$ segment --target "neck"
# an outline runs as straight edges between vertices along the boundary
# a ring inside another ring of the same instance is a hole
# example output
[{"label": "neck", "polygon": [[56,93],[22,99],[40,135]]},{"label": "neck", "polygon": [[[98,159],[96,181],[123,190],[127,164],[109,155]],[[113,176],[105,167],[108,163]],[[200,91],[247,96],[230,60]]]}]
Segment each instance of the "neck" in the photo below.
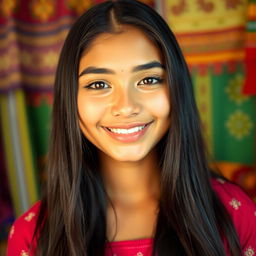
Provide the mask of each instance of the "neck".
[{"label": "neck", "polygon": [[159,170],[157,166],[157,159],[156,152],[152,151],[143,159],[139,161],[135,162],[122,162],[116,161],[108,156],[101,152],[100,154],[100,158],[102,174],[106,190],[111,200],[114,204],[119,203],[131,204],[135,203],[139,203],[146,200],[159,200],[159,178],[160,174]]}]

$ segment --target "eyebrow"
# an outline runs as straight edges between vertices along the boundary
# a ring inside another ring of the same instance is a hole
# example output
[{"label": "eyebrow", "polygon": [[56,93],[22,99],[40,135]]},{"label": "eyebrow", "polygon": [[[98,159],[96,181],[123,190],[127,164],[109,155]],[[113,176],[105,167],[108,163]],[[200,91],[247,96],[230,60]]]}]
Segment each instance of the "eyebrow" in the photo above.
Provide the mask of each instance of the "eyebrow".
[{"label": "eyebrow", "polygon": [[[90,66],[86,68],[79,74],[79,77],[86,74],[115,74],[115,72],[113,70],[105,68],[99,68],[92,66]],[[148,63],[136,66],[132,69],[132,72],[136,72],[144,70],[146,70],[154,68],[161,68],[165,70],[165,66],[159,62],[157,61],[153,61]]]}]

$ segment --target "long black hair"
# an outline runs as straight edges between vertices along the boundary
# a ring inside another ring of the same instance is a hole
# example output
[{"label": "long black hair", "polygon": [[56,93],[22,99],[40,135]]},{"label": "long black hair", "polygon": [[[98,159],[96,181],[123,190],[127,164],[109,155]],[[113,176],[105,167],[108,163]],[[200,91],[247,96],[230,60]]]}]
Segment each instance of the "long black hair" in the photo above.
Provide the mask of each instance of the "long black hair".
[{"label": "long black hair", "polygon": [[107,1],[91,8],[77,20],[71,29],[64,44],[60,57],[57,70],[54,91],[53,116],[47,167],[48,173],[46,188],[41,204],[40,214],[37,223],[35,237],[39,236],[37,243],[37,255],[59,256],[68,255],[80,256],[89,255],[104,255],[104,250],[106,243],[106,207],[108,200],[100,174],[98,161],[97,150],[83,135],[79,126],[77,104],[78,78],[78,70],[81,54],[87,50],[94,39],[102,33],[118,33],[121,25],[131,25],[141,30],[161,51],[166,69],[171,102],[171,125],[168,131],[156,146],[159,154],[159,164],[161,172],[161,195],[156,231],[154,237],[154,255],[225,256],[223,237],[227,239],[231,255],[236,256],[241,255],[239,240],[230,217],[211,186],[211,172],[209,171],[197,108],[195,103],[190,75],[183,56],[175,37],[166,23],[155,11],[148,6],[138,1],[121,0],[117,1]]}]

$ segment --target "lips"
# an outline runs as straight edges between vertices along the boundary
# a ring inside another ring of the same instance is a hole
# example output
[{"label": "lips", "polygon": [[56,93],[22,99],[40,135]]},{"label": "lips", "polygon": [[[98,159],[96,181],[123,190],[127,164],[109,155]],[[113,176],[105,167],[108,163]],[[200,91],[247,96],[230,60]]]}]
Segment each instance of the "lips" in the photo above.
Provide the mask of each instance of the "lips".
[{"label": "lips", "polygon": [[[122,126],[109,127],[102,127],[110,137],[121,142],[127,142],[125,143],[131,142],[135,142],[139,140],[145,134],[149,127],[153,122],[152,120],[151,122],[147,123],[139,123]],[[131,133],[116,133],[110,130],[109,128],[114,129],[130,129],[139,126],[146,126],[142,129]]]},{"label": "lips", "polygon": [[104,128],[117,129],[131,129],[131,128],[143,126],[151,124],[153,121],[146,123],[135,123],[124,125],[108,126],[106,127],[105,125]]}]

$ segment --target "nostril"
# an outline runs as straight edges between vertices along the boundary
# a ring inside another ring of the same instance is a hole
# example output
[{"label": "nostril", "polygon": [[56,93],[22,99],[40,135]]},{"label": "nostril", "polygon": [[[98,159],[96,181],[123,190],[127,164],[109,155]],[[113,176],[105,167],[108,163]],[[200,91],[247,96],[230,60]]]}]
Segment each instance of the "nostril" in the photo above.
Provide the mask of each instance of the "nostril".
[{"label": "nostril", "polygon": [[138,114],[140,111],[140,107],[137,105],[117,105],[113,106],[111,111],[112,113],[112,115],[117,116],[121,115],[126,116],[134,116],[138,115]]},{"label": "nostril", "polygon": [[128,110],[120,109],[122,110],[118,110],[112,111],[112,114],[115,116],[121,116],[119,115],[123,116],[127,116],[126,117],[130,116],[134,116],[138,115],[139,112],[137,111],[131,110],[133,111]]}]

